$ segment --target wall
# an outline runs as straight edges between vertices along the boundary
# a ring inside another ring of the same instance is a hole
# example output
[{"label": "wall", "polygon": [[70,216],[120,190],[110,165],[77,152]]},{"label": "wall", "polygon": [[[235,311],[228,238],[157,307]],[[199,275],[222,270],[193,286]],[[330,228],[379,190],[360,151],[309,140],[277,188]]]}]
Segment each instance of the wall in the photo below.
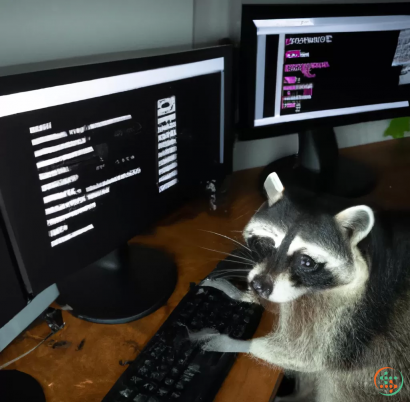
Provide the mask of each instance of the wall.
[{"label": "wall", "polygon": [[[296,0],[195,0],[195,9],[194,40],[196,44],[204,43],[209,44],[215,43],[218,39],[228,36],[236,42],[240,41],[241,19],[241,12],[242,4],[306,4],[308,1]],[[234,153],[234,170],[240,170],[265,165],[281,157],[297,152],[298,146],[297,134],[288,136],[243,142],[237,142]],[[387,120],[341,127],[335,129],[340,148],[387,140],[383,134],[389,123]],[[308,3],[357,3],[356,0],[333,1],[329,0],[315,0]],[[361,3],[387,2],[387,0],[360,0]]]},{"label": "wall", "polygon": [[[296,134],[260,140],[237,142],[235,146],[234,157],[234,171],[252,168],[260,166],[264,166],[276,159],[296,153],[298,149],[298,138]],[[373,122],[337,127],[335,129],[337,139],[339,148],[343,148],[362,145],[369,143],[389,140],[391,139],[382,136],[389,124],[390,120],[382,120]]]},{"label": "wall", "polygon": [[0,66],[15,65],[106,53],[192,44],[193,27],[193,0],[23,0],[0,0]]}]

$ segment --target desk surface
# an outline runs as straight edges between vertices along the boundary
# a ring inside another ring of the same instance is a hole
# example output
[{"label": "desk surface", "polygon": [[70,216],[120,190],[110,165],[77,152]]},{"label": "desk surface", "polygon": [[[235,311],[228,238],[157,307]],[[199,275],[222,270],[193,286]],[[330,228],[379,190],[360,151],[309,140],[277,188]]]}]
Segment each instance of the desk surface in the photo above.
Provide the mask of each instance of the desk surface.
[{"label": "desk surface", "polygon": [[[51,339],[57,341],[66,341],[70,343],[67,348],[53,349],[48,342],[10,367],[30,374],[40,382],[46,394],[47,402],[100,402],[124,370],[119,364],[119,360],[132,360],[156,332],[185,294],[190,282],[197,282],[211,272],[223,255],[202,249],[201,247],[229,252],[234,248],[234,244],[225,239],[202,231],[207,230],[235,238],[240,236],[240,231],[263,200],[257,192],[256,184],[260,168],[234,174],[232,193],[233,202],[230,217],[209,216],[206,212],[197,214],[194,207],[180,211],[177,219],[158,227],[152,235],[136,237],[133,241],[161,247],[174,255],[178,266],[178,281],[176,289],[166,305],[147,317],[132,323],[114,326],[94,324],[77,319],[64,311],[66,327]],[[400,143],[392,141],[343,150],[342,154],[364,161],[381,171],[381,180],[376,190],[369,198],[388,208],[407,208],[410,204],[410,194],[408,180],[410,176],[410,139]],[[238,359],[217,396],[216,402],[244,402],[252,401],[268,402],[281,375],[280,371],[242,354]],[[24,353],[33,347],[48,334],[49,330],[44,323],[25,333],[11,344],[0,356],[0,365]],[[269,331],[275,316],[266,312],[256,335],[261,335]],[[84,338],[85,342],[82,351],[75,350]]]}]

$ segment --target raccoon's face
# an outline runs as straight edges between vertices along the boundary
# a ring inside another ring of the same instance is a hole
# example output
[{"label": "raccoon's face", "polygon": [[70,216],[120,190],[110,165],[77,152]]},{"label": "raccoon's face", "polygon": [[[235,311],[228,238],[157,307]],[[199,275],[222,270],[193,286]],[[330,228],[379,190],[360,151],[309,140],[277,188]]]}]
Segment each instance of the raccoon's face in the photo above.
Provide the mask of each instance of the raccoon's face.
[{"label": "raccoon's face", "polygon": [[368,235],[374,224],[374,214],[368,206],[359,206],[348,209],[334,216],[323,213],[309,213],[300,209],[282,193],[278,197],[274,197],[274,202],[261,208],[250,221],[243,234],[256,262],[248,277],[251,287],[259,296],[270,301],[280,303],[294,300],[307,293],[340,290],[344,292],[355,291],[364,285],[368,277],[368,267],[357,247],[358,243]]}]

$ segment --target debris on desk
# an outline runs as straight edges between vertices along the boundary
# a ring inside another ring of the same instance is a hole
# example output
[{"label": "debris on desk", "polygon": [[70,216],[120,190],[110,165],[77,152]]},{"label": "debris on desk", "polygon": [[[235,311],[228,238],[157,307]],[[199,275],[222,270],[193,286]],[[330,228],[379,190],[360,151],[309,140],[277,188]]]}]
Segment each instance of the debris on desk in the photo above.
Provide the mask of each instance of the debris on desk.
[{"label": "debris on desk", "polygon": [[119,363],[121,366],[125,366],[130,364],[134,362],[134,360],[124,360],[126,361],[120,360]]},{"label": "debris on desk", "polygon": [[93,384],[93,381],[87,379],[87,380],[84,381],[80,383],[75,385],[75,387],[82,388],[86,388],[84,387],[88,384]]},{"label": "debris on desk", "polygon": [[71,347],[72,343],[67,341],[63,341],[65,340],[61,341],[55,342],[51,345],[50,346],[54,349],[67,349]]},{"label": "debris on desk", "polygon": [[133,349],[134,351],[134,353],[138,353],[142,350],[141,349],[138,344],[138,343],[132,340],[128,340],[124,342],[125,345]]},{"label": "debris on desk", "polygon": [[84,338],[77,347],[76,350],[77,351],[81,351],[83,349],[86,339]]}]

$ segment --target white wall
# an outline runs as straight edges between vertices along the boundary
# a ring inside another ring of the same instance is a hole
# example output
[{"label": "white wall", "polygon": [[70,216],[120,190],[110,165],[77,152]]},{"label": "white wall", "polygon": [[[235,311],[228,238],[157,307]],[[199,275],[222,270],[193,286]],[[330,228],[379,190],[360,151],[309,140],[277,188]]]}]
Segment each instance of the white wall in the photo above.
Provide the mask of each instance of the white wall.
[{"label": "white wall", "polygon": [[[296,134],[285,136],[252,141],[237,142],[235,146],[234,157],[234,171],[242,170],[266,165],[271,162],[282,157],[294,154],[298,149],[298,138]],[[383,120],[366,123],[337,127],[336,126],[335,131],[339,148],[344,148],[382,141],[391,140],[382,136],[389,124],[390,120]]]},{"label": "white wall", "polygon": [[0,0],[0,66],[15,65],[106,53],[192,44],[193,26],[193,0]]},{"label": "white wall", "polygon": [[[319,0],[313,1],[291,0],[195,0],[196,4],[195,13],[194,36],[195,44],[205,43],[210,44],[227,35],[236,42],[240,41],[241,19],[242,4],[272,4],[343,3],[357,3],[357,0]],[[241,170],[265,165],[281,157],[297,152],[298,146],[297,134],[288,136],[236,143],[234,154],[234,170]],[[341,127],[337,127],[335,130],[340,148],[387,140],[383,134],[389,123],[387,120]],[[361,0],[360,3],[386,2],[386,0]],[[404,2],[408,0],[397,0]]]}]

